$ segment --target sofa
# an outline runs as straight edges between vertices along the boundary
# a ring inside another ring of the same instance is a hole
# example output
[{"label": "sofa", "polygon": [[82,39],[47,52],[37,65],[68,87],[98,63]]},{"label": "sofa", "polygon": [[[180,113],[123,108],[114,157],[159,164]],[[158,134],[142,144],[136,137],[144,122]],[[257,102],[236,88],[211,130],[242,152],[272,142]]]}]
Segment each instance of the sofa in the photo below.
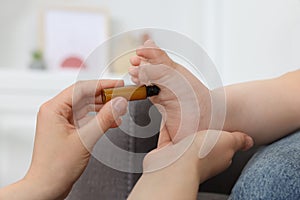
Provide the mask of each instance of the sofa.
[{"label": "sofa", "polygon": [[[104,164],[96,159],[98,152],[93,152],[93,154],[86,169],[80,178],[73,187],[66,200],[122,200],[127,198],[134,185],[141,175],[140,173],[120,171],[112,168]],[[109,130],[101,140],[105,137],[107,139],[120,148],[126,151],[133,152],[146,153],[155,148],[157,142],[161,117],[159,113],[154,107],[149,100],[142,100],[140,101],[130,102],[129,106],[128,113],[124,118],[122,124],[123,128],[117,128]],[[213,178],[203,183],[199,188],[199,194],[198,199],[215,200],[222,200],[227,199],[233,186],[240,174],[244,166],[256,150],[256,146],[247,152],[239,152],[234,156],[232,165],[227,170]],[[131,123],[135,123],[142,127],[146,126],[150,123],[154,124],[152,128],[155,133],[143,138],[138,136],[148,134],[140,132],[144,129],[135,128]],[[128,167],[128,171],[132,168],[142,169],[142,159],[133,161],[130,155],[124,160],[127,160]],[[113,159],[115,155],[109,152],[105,153]],[[148,113],[151,108],[151,115],[153,120],[151,120]],[[101,141],[95,145],[101,145]],[[95,149],[99,151],[100,147]],[[129,130],[131,134],[127,134]]]}]

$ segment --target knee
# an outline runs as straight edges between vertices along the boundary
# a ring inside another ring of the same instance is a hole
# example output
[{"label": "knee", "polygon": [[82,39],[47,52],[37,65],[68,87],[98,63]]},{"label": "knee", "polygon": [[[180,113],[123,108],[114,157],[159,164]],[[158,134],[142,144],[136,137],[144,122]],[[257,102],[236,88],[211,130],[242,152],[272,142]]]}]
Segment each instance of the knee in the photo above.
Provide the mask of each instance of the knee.
[{"label": "knee", "polygon": [[283,199],[300,199],[300,161],[299,163],[300,157],[299,149],[284,148],[280,148],[276,150],[271,148],[270,149],[266,148],[260,152],[253,158],[246,167],[233,189],[231,195],[231,199],[256,199],[272,199],[276,200]]}]

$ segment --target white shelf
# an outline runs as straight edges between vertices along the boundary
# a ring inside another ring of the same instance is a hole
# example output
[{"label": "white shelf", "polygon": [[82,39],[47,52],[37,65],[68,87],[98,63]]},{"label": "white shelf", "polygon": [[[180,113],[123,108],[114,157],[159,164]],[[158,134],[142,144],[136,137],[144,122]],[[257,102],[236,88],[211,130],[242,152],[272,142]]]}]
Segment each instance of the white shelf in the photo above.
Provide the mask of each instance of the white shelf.
[{"label": "white shelf", "polygon": [[30,114],[35,114],[37,110],[41,104],[54,96],[62,90],[76,81],[77,72],[71,71],[59,73],[44,71],[17,70],[5,70],[1,69],[0,72],[0,117],[8,113],[10,114],[21,115],[25,113]]},{"label": "white shelf", "polygon": [[76,81],[78,71],[64,71],[60,72],[50,71],[26,70],[6,70],[0,69],[0,90],[4,90],[15,89],[19,91],[24,90],[22,89],[29,90],[41,90],[41,92],[45,91],[46,92],[61,89],[65,86],[71,84]]}]

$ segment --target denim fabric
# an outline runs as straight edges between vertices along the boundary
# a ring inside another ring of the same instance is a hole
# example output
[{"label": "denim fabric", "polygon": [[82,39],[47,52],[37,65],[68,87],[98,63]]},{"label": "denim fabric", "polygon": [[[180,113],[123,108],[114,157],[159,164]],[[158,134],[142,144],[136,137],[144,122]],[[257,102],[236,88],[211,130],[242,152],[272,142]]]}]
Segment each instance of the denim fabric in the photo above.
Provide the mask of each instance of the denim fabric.
[{"label": "denim fabric", "polygon": [[259,150],[247,164],[233,189],[229,199],[236,200],[300,200],[300,131],[299,131],[267,146]]}]

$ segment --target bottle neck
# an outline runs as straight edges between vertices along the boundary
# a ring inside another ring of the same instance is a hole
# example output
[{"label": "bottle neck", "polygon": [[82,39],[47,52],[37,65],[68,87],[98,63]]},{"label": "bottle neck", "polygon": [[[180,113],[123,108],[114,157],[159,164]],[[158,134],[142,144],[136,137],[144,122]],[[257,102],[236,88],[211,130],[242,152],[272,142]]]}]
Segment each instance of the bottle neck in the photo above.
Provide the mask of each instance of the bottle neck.
[{"label": "bottle neck", "polygon": [[146,86],[146,90],[147,96],[148,97],[154,96],[159,94],[160,90],[160,88],[158,86],[154,85],[149,85],[151,86]]}]

